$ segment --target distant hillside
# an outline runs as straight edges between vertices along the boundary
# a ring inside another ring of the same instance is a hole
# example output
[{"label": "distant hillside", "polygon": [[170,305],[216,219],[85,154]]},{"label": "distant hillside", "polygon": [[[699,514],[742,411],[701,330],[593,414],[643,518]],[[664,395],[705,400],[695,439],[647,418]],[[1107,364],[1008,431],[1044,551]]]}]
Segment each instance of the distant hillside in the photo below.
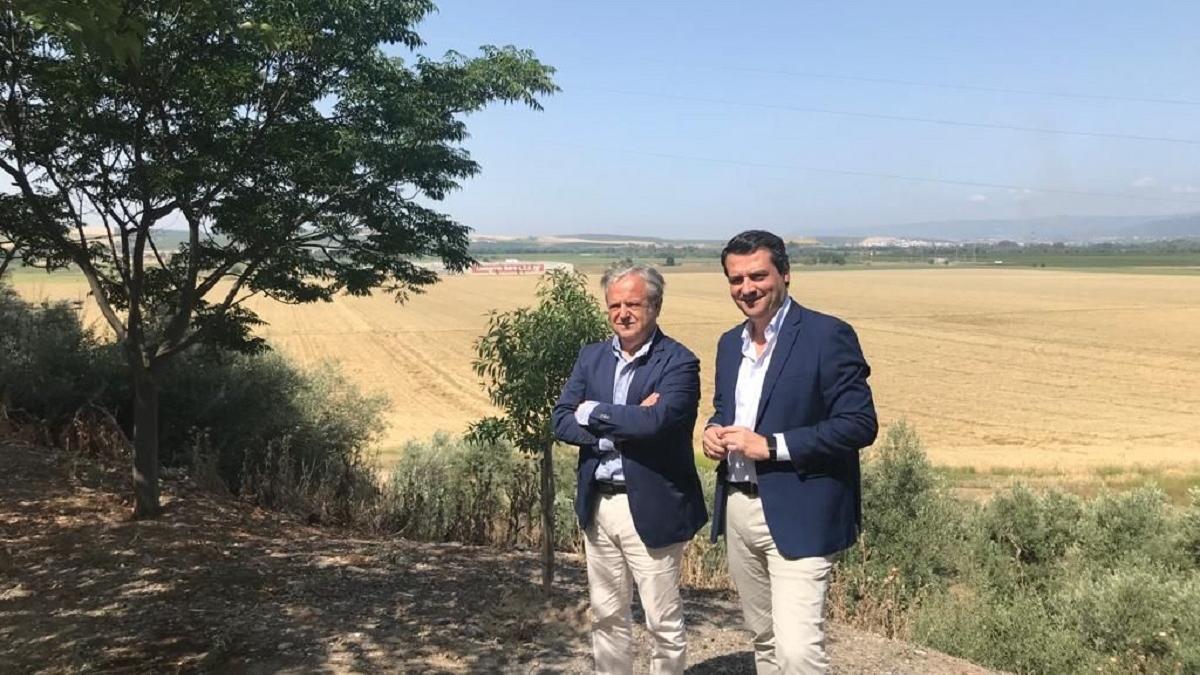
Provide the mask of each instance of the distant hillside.
[{"label": "distant hillside", "polygon": [[[844,246],[856,244],[868,237],[887,237],[936,241],[999,241],[1042,242],[1059,241],[1081,243],[1118,240],[1200,238],[1200,213],[1166,216],[1120,216],[1068,215],[1023,219],[973,219],[929,221],[850,228],[839,233],[813,234],[781,233],[785,240],[802,245]],[[726,239],[673,238],[626,234],[598,233],[580,233],[536,236],[474,234],[471,240],[476,243],[499,245],[509,244],[536,248],[568,245],[645,246],[677,246],[722,247]]]},{"label": "distant hillside", "polygon": [[929,239],[966,240],[1058,241],[1085,242],[1117,239],[1172,238],[1200,237],[1200,213],[1171,216],[1108,216],[1064,215],[1040,218],[1020,219],[989,219],[932,221],[858,228],[853,231],[866,236],[884,236]]},{"label": "distant hillside", "polygon": [[1200,237],[1200,213],[1156,219],[1138,226],[1131,228],[1126,232],[1126,236],[1133,236],[1147,238],[1183,238]]},{"label": "distant hillside", "polygon": [[553,235],[555,239],[600,242],[618,242],[635,241],[647,243],[666,243],[670,241],[664,238],[647,236],[634,236],[614,234],[579,233],[581,234],[563,234]]}]

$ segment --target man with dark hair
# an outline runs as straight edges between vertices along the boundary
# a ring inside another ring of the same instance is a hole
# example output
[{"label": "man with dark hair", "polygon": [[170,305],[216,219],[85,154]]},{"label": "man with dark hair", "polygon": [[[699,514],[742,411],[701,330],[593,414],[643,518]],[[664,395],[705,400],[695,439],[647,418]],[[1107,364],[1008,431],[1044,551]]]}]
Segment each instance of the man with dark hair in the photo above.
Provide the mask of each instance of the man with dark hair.
[{"label": "man with dark hair", "polygon": [[824,603],[834,556],[854,543],[861,520],[860,450],[874,442],[878,424],[867,379],[870,371],[853,328],[839,319],[802,307],[789,297],[790,269],[784,241],[770,232],[749,230],[732,237],[720,255],[731,296],[747,320],[721,336],[717,349],[714,413],[703,433],[703,452],[719,463],[712,537],[725,534],[730,572],[740,596],[746,625],[752,633],[758,673],[825,673],[829,668],[824,646]]},{"label": "man with dark hair", "polygon": [[575,507],[584,535],[592,619],[592,639],[596,673],[632,673],[633,664],[632,619],[632,582],[637,585],[648,628],[654,640],[651,673],[684,673],[686,656],[683,610],[678,586],[685,546],[708,518],[694,461],[692,440],[699,403],[699,359],[656,327],[665,285],[661,273],[637,264],[610,269],[600,280],[614,337],[583,347],[553,412],[555,434],[562,442],[580,446]]}]

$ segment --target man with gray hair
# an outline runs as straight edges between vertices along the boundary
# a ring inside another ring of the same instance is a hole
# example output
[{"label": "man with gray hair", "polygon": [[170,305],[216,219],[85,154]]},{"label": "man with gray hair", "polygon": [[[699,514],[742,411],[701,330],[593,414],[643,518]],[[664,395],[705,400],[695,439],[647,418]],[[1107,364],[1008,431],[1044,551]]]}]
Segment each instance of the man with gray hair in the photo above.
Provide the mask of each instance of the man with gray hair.
[{"label": "man with gray hair", "polygon": [[613,337],[582,348],[552,414],[557,439],[580,448],[575,509],[584,532],[592,621],[592,639],[596,673],[632,673],[632,583],[636,583],[647,623],[654,640],[651,668],[652,673],[682,673],[687,660],[682,605],[678,587],[684,547],[708,518],[694,462],[692,440],[699,402],[699,362],[696,355],[657,328],[664,287],[663,275],[649,266],[631,265],[608,269],[601,282]]}]

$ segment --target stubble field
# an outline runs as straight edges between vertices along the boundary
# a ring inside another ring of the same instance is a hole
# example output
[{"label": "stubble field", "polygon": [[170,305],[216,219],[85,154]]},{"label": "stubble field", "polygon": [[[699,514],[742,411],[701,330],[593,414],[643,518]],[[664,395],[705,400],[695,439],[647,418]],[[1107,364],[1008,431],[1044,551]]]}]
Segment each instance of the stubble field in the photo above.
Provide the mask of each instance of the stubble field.
[{"label": "stubble field", "polygon": [[[1036,270],[924,269],[916,270],[800,271],[793,275],[792,295],[804,305],[845,318],[856,327],[874,374],[871,379],[882,424],[904,419],[915,425],[936,464],[988,473],[1093,470],[1115,467],[1151,467],[1194,472],[1200,464],[1200,276],[1108,274]],[[474,340],[485,330],[488,312],[532,303],[536,277],[449,278],[401,306],[386,296],[341,299],[331,304],[289,306],[261,299],[251,305],[269,324],[261,331],[274,347],[305,364],[334,361],[361,387],[390,397],[389,429],[381,444],[385,458],[407,439],[427,437],[439,429],[460,434],[470,421],[493,412],[471,367]],[[716,337],[741,319],[718,273],[669,273],[661,326],[700,355],[702,363],[702,419],[709,414]],[[29,297],[82,298],[83,284],[18,275],[15,284]],[[86,315],[97,316],[88,301]]]}]

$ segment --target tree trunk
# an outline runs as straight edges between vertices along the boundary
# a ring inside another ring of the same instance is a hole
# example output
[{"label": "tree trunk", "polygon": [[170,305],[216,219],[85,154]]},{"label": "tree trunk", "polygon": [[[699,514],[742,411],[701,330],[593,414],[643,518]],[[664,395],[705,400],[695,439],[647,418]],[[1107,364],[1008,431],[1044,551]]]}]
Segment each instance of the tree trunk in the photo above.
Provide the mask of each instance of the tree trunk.
[{"label": "tree trunk", "polygon": [[555,537],[554,514],[555,487],[554,483],[553,448],[553,441],[546,444],[541,455],[541,475],[542,537],[542,556],[543,568],[542,581],[544,593],[548,595],[551,591],[554,575],[554,549]]},{"label": "tree trunk", "polygon": [[155,518],[160,512],[159,485],[158,429],[159,417],[159,387],[153,376],[148,370],[134,366],[134,440],[133,476],[135,500],[134,519]]}]

